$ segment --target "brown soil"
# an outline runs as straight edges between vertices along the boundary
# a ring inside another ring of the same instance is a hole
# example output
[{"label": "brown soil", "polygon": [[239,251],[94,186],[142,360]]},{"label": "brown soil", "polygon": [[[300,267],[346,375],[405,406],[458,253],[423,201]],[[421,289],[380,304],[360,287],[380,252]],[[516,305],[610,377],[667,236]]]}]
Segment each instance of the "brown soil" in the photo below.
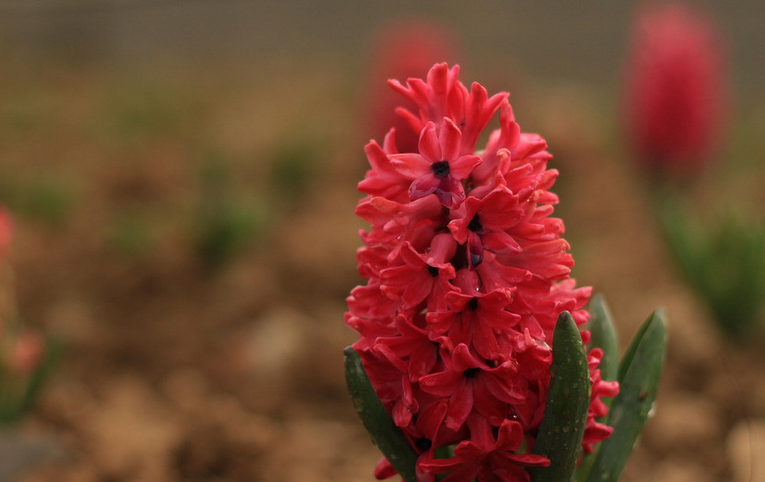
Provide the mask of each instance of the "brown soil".
[{"label": "brown soil", "polygon": [[[356,231],[363,224],[352,216],[358,196],[354,185],[365,169],[361,147],[365,138],[354,131],[356,110],[346,90],[353,87],[340,66],[269,64],[255,71],[228,66],[216,72],[156,67],[138,72],[115,67],[74,70],[50,63],[2,74],[0,160],[3,171],[3,199],[16,213],[19,225],[14,254],[19,309],[27,323],[66,339],[65,356],[29,417],[18,428],[19,437],[38,437],[56,448],[20,473],[19,482],[330,481],[372,481],[371,472],[379,456],[358,421],[344,389],[341,349],[354,340],[354,333],[343,326],[344,297],[359,280],[355,272]],[[761,458],[765,445],[765,394],[762,334],[746,344],[725,342],[711,324],[705,311],[678,278],[660,240],[634,171],[609,150],[599,116],[555,91],[538,103],[557,116],[530,119],[548,140],[562,174],[557,190],[577,265],[576,278],[607,296],[622,334],[622,346],[656,306],[667,308],[670,334],[668,361],[654,414],[623,476],[623,481],[703,482],[765,480]],[[243,210],[251,226],[243,242],[221,258],[200,254],[198,225],[205,219],[200,204],[208,203],[200,173],[211,161],[226,171],[222,205]],[[303,146],[308,160],[298,162],[284,184],[274,173],[274,159],[288,159],[292,148]],[[43,180],[55,195],[51,206],[36,204]]]}]

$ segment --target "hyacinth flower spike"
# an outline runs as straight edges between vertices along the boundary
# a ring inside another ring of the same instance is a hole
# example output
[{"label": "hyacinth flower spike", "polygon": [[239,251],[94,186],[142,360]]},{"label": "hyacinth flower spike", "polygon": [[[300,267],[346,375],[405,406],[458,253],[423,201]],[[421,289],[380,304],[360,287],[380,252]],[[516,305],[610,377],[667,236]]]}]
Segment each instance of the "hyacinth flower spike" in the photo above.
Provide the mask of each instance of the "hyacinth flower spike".
[{"label": "hyacinth flower spike", "polygon": [[[366,283],[351,290],[344,322],[360,334],[359,340],[346,350],[346,378],[357,412],[384,457],[374,470],[380,480],[398,474],[408,482],[526,482],[569,481],[581,460],[580,482],[604,475],[618,476],[652,402],[663,355],[663,322],[654,320],[622,362],[617,379],[613,368],[616,344],[603,342],[612,326],[595,304],[592,337],[586,328],[590,287],[577,287],[570,274],[573,263],[561,220],[551,216],[558,197],[550,192],[558,173],[546,166],[551,157],[541,136],[521,133],[504,92],[491,96],[477,83],[468,90],[459,80],[459,68],[437,63],[425,78],[390,83],[415,106],[415,111],[398,110],[419,137],[418,152],[399,153],[391,130],[381,146],[372,140],[366,150],[371,167],[358,189],[368,195],[359,202],[356,213],[371,224],[360,236],[365,245],[357,251],[358,269]],[[500,122],[482,150],[475,145],[492,116],[499,111]],[[605,400],[618,395],[610,408]]]}]

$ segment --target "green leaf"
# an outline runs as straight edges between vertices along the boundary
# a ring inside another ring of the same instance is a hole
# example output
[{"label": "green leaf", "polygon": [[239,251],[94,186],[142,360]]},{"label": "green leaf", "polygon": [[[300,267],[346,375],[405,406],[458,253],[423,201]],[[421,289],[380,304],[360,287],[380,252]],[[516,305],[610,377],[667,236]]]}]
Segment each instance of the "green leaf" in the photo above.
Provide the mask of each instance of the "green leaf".
[{"label": "green leaf", "polygon": [[630,367],[640,345],[645,336],[646,332],[651,325],[652,320],[657,316],[658,312],[654,312],[648,320],[639,327],[630,344],[625,352],[619,365],[618,375],[618,379],[620,383],[625,377],[627,371]]},{"label": "green leaf", "polygon": [[345,358],[345,369],[347,385],[356,410],[360,417],[373,442],[380,450],[394,468],[406,482],[416,482],[415,467],[418,455],[403,433],[395,424],[392,418],[377,396],[371,384],[357,352],[352,347],[348,347],[344,350]]},{"label": "green leaf", "polygon": [[0,386],[3,400],[0,404],[0,427],[8,427],[19,423],[22,419],[33,407],[39,393],[47,381],[60,359],[63,351],[63,341],[55,337],[46,337],[44,347],[44,356],[35,369],[29,374],[28,378],[1,380]]},{"label": "green leaf", "polygon": [[619,374],[620,392],[611,406],[608,424],[614,428],[613,434],[602,442],[587,482],[616,482],[648,417],[656,395],[664,361],[666,342],[666,330],[663,311],[656,311],[641,327],[624,356],[620,366]]},{"label": "green leaf", "polygon": [[18,413],[19,418],[31,409],[33,404],[42,388],[61,358],[62,353],[64,349],[64,341],[58,338],[50,337],[46,339],[45,350],[45,356],[38,368],[33,373],[23,396],[19,404]]},{"label": "green leaf", "polygon": [[528,469],[532,482],[566,482],[571,480],[581,449],[583,435],[590,402],[590,389],[589,372],[586,355],[579,331],[569,312],[563,312],[558,319],[553,336],[553,359],[551,367],[551,379],[544,416],[533,449],[534,454],[546,456],[552,461],[550,467],[533,467]]},{"label": "green leaf", "polygon": [[619,368],[619,347],[617,335],[609,308],[603,296],[599,294],[593,297],[590,303],[589,309],[591,317],[586,328],[590,331],[591,338],[588,344],[588,349],[599,348],[603,349],[603,357],[599,366],[602,380],[611,381],[617,380]]},{"label": "green leaf", "polygon": [[[599,294],[593,297],[588,308],[591,316],[586,328],[590,331],[591,336],[587,347],[588,351],[595,348],[603,349],[603,355],[599,367],[602,379],[606,381],[617,381],[619,366],[619,348],[617,335],[610,310],[603,296]],[[581,462],[576,469],[575,479],[582,482],[587,479],[600,447],[599,443],[594,446],[594,452],[583,455]],[[603,403],[610,407],[614,398],[603,398]],[[601,417],[597,420],[603,423],[607,422],[607,417]]]}]

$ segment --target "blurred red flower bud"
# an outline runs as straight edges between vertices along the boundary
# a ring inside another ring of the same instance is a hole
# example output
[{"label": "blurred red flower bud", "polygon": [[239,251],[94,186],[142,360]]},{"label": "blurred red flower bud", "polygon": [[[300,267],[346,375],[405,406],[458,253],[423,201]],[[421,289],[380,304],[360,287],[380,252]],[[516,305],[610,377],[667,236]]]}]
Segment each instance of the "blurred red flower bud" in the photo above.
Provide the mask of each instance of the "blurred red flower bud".
[{"label": "blurred red flower bud", "polygon": [[634,26],[625,75],[625,121],[628,137],[638,162],[663,174],[685,176],[690,171],[697,171],[709,162],[718,152],[721,146],[727,111],[726,64],[721,36],[710,17],[683,4],[671,4],[659,6],[647,6],[638,12]]},{"label": "blurred red flower bud", "polygon": [[369,69],[367,85],[365,93],[363,117],[368,136],[374,138],[381,138],[392,128],[396,129],[396,144],[399,152],[417,152],[420,133],[413,130],[406,121],[394,112],[397,107],[413,108],[411,104],[402,100],[400,95],[389,88],[385,82],[389,79],[399,79],[403,81],[411,77],[423,77],[435,63],[444,62],[454,63],[458,54],[456,35],[445,26],[432,20],[412,20],[407,22],[398,22],[381,30],[374,40],[371,54],[372,64]]}]

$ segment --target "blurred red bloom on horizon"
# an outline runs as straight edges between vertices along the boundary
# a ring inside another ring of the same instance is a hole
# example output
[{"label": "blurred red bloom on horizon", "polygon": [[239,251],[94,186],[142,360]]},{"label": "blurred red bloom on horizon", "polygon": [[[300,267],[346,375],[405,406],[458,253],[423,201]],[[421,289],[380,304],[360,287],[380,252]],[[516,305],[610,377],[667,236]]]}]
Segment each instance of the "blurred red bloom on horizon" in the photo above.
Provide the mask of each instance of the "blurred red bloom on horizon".
[{"label": "blurred red bloom on horizon", "polygon": [[391,79],[405,80],[410,77],[422,77],[436,63],[445,61],[451,63],[457,62],[458,53],[458,42],[453,30],[433,20],[411,20],[407,22],[397,22],[382,29],[374,39],[370,57],[373,61],[369,71],[363,100],[364,110],[362,114],[368,136],[374,138],[382,138],[392,126],[396,131],[396,144],[400,153],[418,152],[419,132],[411,129],[405,120],[395,113],[395,108],[400,107],[413,108],[386,85],[386,80]]},{"label": "blurred red bloom on horizon", "polygon": [[659,169],[662,174],[687,175],[689,171],[697,171],[711,161],[721,147],[726,118],[727,101],[725,57],[721,36],[710,17],[680,2],[659,6],[646,6],[639,10],[633,28],[625,75],[625,125],[630,143],[639,162],[650,168]]},{"label": "blurred red bloom on horizon", "polygon": [[4,207],[0,206],[0,263],[4,262],[9,250],[14,234],[15,229],[13,219],[10,213]]},{"label": "blurred red bloom on horizon", "polygon": [[[25,378],[38,368],[45,352],[45,340],[41,333],[21,327],[12,315],[16,311],[9,303],[16,303],[7,292],[14,292],[13,287],[9,285],[14,279],[7,274],[10,267],[11,246],[15,233],[15,225],[13,217],[7,209],[0,205],[0,298],[3,302],[0,306],[0,371],[5,371],[10,377]],[[7,389],[3,385],[0,389]]]}]

